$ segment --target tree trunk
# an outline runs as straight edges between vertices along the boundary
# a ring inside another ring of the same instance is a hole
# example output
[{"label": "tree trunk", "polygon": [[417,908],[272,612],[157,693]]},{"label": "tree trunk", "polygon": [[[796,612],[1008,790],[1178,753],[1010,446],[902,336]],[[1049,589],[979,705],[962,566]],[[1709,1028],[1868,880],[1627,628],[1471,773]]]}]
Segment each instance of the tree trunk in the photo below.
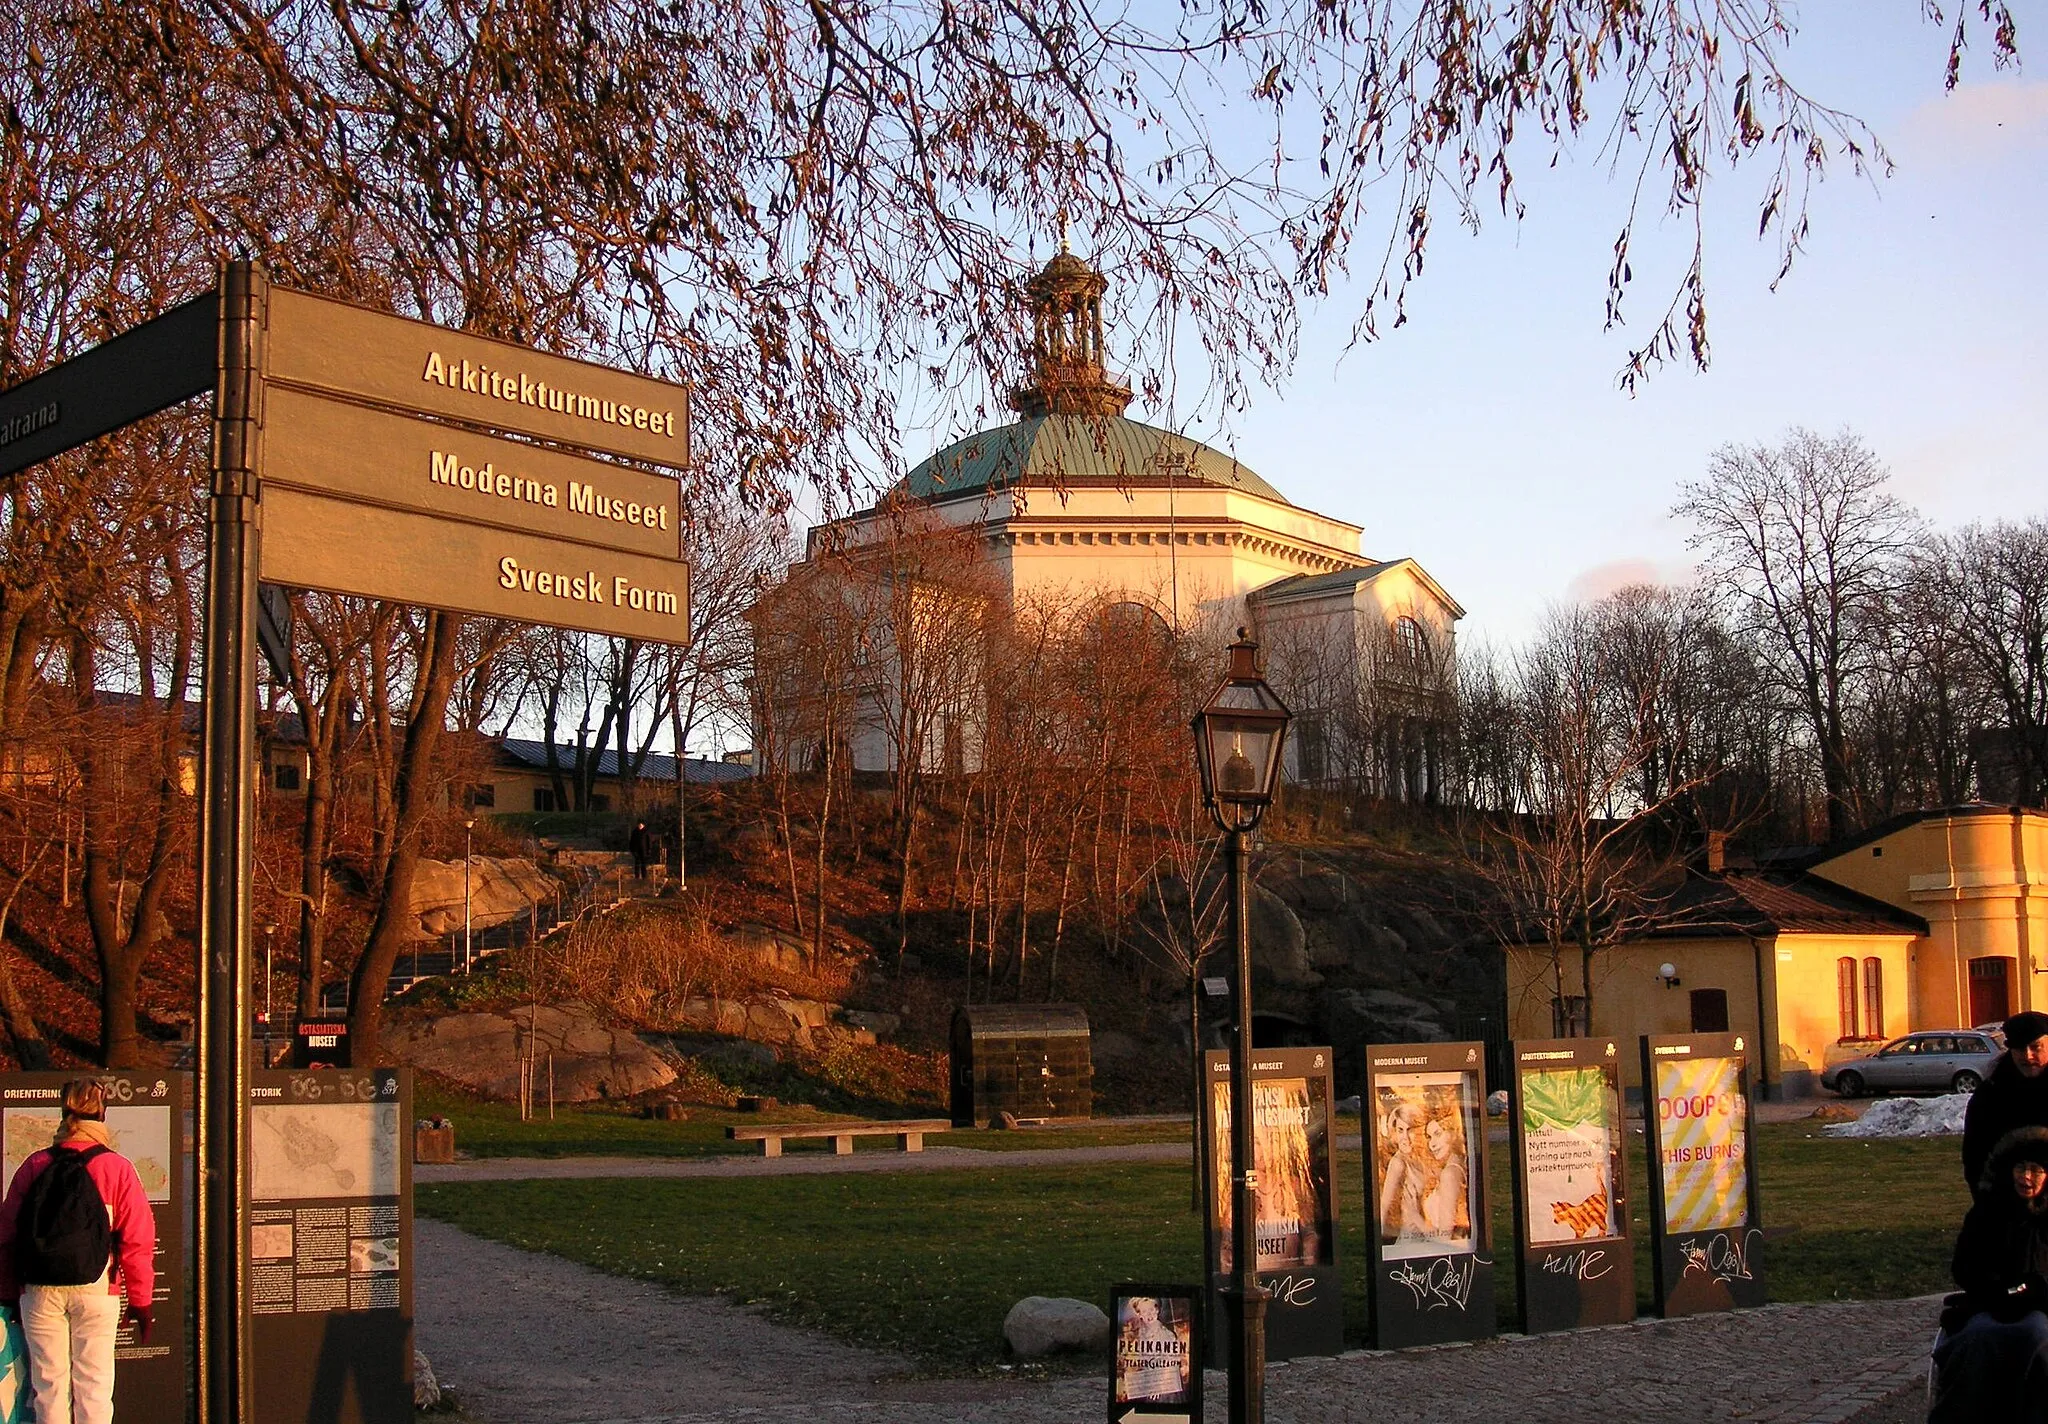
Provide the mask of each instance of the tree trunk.
[{"label": "tree trunk", "polygon": [[389,860],[382,876],[381,894],[369,938],[351,979],[349,1016],[352,1059],[360,1066],[375,1066],[380,1048],[382,1007],[388,982],[401,951],[417,935],[417,923],[411,916],[411,889],[420,853],[420,831],[435,801],[434,758],[452,686],[459,617],[437,611],[429,615],[421,665],[423,672],[421,691],[410,714],[393,788],[394,821]]}]

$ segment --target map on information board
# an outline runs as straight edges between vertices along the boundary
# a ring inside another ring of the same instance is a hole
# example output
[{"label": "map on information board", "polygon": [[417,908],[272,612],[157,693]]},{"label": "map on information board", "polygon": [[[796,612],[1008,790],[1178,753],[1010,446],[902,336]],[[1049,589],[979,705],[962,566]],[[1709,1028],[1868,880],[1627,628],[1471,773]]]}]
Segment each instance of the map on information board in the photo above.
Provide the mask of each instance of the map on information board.
[{"label": "map on information board", "polygon": [[251,1131],[252,1198],[259,1201],[395,1196],[400,1192],[400,1124],[397,1104],[338,1103],[317,1105],[257,1105],[250,1109]]},{"label": "map on information board", "polygon": [[0,1167],[4,1167],[6,1185],[11,1185],[22,1163],[35,1152],[51,1146],[62,1121],[61,1109],[54,1107],[8,1108],[0,1116]]},{"label": "map on information board", "polygon": [[171,1200],[171,1171],[176,1161],[172,1148],[171,1111],[164,1106],[109,1106],[105,1115],[114,1150],[129,1159],[141,1181],[148,1199],[154,1204]]}]

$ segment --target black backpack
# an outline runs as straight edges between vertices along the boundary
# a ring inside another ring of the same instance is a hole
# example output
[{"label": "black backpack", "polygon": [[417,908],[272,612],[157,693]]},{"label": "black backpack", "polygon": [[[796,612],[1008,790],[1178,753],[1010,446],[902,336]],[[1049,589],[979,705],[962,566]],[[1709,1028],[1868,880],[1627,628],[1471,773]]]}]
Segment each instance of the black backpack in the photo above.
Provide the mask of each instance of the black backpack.
[{"label": "black backpack", "polygon": [[83,1150],[54,1147],[47,1167],[28,1185],[17,1221],[17,1271],[24,1285],[81,1285],[96,1282],[109,1267],[113,1243],[108,1208],[86,1164],[110,1149],[96,1145]]}]

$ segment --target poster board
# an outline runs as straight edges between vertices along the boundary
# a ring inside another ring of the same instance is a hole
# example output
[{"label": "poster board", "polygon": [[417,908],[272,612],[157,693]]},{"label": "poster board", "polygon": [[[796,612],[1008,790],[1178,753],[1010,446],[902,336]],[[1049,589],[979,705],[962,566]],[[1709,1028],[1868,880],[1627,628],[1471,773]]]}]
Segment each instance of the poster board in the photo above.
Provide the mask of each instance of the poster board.
[{"label": "poster board", "polygon": [[1623,1107],[1620,1043],[1611,1038],[1517,1041],[1512,1047],[1510,1117],[1515,1196],[1519,1319],[1524,1334],[1624,1323],[1636,1317],[1635,1279],[1626,1166],[1627,1125]]},{"label": "poster board", "polygon": [[[1254,1050],[1251,1080],[1254,1102],[1254,1169],[1257,1174],[1259,1282],[1271,1292],[1266,1318],[1267,1360],[1337,1355],[1343,1347],[1342,1289],[1337,1256],[1337,1211],[1331,1120],[1334,1104],[1331,1049],[1308,1048]],[[1213,1350],[1222,1357],[1227,1323],[1219,1293],[1234,1274],[1230,1169],[1231,1157],[1230,1053],[1214,1050],[1205,1055],[1203,1129],[1209,1134],[1208,1189],[1205,1193],[1211,1297],[1207,1314]]]},{"label": "poster board", "polygon": [[329,1070],[251,1072],[248,1126],[250,1191],[247,1216],[248,1324],[253,1382],[249,1424],[412,1424],[413,1241],[410,1071],[405,1069]]},{"label": "poster board", "polygon": [[1108,1424],[1137,1420],[1168,1424],[1201,1424],[1203,1372],[1200,1288],[1192,1285],[1123,1284],[1111,1291],[1112,1348],[1108,1397]]},{"label": "poster board", "polygon": [[1363,1097],[1368,1232],[1370,1337],[1377,1348],[1393,1348],[1485,1338],[1496,1334],[1493,1241],[1487,1206],[1484,1045],[1474,1042],[1368,1046]]},{"label": "poster board", "polygon": [[1667,1317],[1758,1306],[1766,1302],[1761,1246],[1762,1224],[1758,1203],[1748,1043],[1744,1034],[1644,1035],[1641,1044],[1651,1202],[1652,1260],[1658,1310]]},{"label": "poster board", "polygon": [[35,1151],[50,1145],[60,1120],[62,1085],[80,1076],[97,1078],[107,1090],[107,1124],[115,1149],[133,1162],[150,1204],[155,1226],[153,1324],[147,1345],[138,1345],[125,1318],[115,1339],[115,1424],[183,1424],[190,1412],[186,1336],[189,1295],[186,1270],[190,1227],[190,1074],[167,1072],[84,1071],[0,1074],[0,1163],[9,1187],[22,1162]]}]

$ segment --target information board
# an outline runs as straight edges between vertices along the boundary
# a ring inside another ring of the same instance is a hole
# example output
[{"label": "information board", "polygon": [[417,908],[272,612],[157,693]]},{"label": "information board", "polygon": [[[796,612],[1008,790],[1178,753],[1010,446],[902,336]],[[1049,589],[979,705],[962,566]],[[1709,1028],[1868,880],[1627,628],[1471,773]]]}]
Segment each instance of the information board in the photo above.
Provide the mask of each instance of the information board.
[{"label": "information board", "polygon": [[1362,1109],[1364,1115],[1369,1257],[1368,1301],[1372,1342],[1379,1348],[1393,1348],[1483,1338],[1495,1334],[1492,1238],[1486,1203],[1485,1078],[1483,1044],[1464,1042],[1368,1046]]},{"label": "information board", "polygon": [[1510,1097],[1518,1251],[1519,1315],[1524,1334],[1628,1322],[1636,1315],[1634,1260],[1630,1235],[1620,1048],[1614,1039],[1575,1039],[1515,1042]]},{"label": "information board", "polygon": [[87,1072],[0,1073],[0,1168],[9,1187],[23,1161],[39,1149],[52,1145],[60,1122],[62,1085],[84,1075],[99,1079],[107,1093],[107,1126],[114,1148],[133,1163],[151,1206],[156,1236],[152,1329],[147,1344],[138,1344],[125,1318],[117,1334],[115,1353],[115,1424],[182,1424],[189,1416],[186,1335],[187,1296],[186,1271],[190,1182],[189,1120],[190,1074],[166,1073]]},{"label": "information board", "polygon": [[1672,1316],[1759,1306],[1766,1300],[1761,1257],[1762,1225],[1757,1196],[1747,1040],[1740,1033],[1642,1037],[1641,1041],[1651,1201],[1652,1262],[1659,1313]]},{"label": "information board", "polygon": [[1197,1286],[1125,1284],[1112,1289],[1110,1315],[1113,1326],[1108,1424],[1134,1420],[1154,1421],[1158,1424],[1200,1424],[1202,1417],[1201,1291]]},{"label": "information board", "polygon": [[409,1069],[252,1071],[248,1112],[250,1195],[247,1217],[248,1319],[253,1378],[251,1424],[412,1424],[412,1203]]},{"label": "information board", "polygon": [[[1331,1129],[1333,1098],[1331,1052],[1328,1048],[1255,1049],[1252,1078],[1259,1281],[1272,1293],[1265,1322],[1268,1360],[1338,1354],[1342,1348],[1342,1295],[1337,1256],[1337,1213]],[[1212,1295],[1209,1323],[1218,1357],[1224,1353],[1220,1332],[1227,1328],[1226,1313],[1215,1295],[1235,1272],[1232,1230],[1230,1054],[1218,1050],[1205,1055],[1210,1176],[1206,1198]]]}]

